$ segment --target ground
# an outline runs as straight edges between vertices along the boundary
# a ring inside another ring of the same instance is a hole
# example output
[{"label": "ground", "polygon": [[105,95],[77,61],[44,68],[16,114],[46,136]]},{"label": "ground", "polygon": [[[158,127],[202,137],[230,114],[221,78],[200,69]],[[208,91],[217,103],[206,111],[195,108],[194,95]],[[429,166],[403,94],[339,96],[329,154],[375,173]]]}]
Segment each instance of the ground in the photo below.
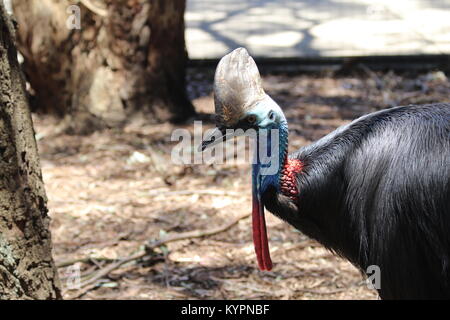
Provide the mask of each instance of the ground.
[{"label": "ground", "polygon": [[[210,236],[170,242],[149,252],[149,256],[126,263],[91,284],[86,290],[77,290],[76,273],[81,270],[82,283],[117,260],[138,252],[150,241],[189,231],[218,228],[251,211],[250,168],[246,163],[215,165],[174,165],[171,161],[171,150],[177,144],[171,141],[172,130],[180,127],[168,124],[152,125],[137,120],[123,129],[112,129],[86,136],[70,136],[58,132],[58,120],[48,116],[34,115],[34,120],[47,192],[55,259],[59,267],[65,298],[96,299],[377,299],[376,292],[367,288],[362,274],[347,261],[336,256],[269,213],[267,219],[270,245],[274,267],[272,272],[262,272],[258,270],[251,240],[251,222],[248,216],[227,230]],[[268,93],[283,107],[289,122],[291,151],[308,144],[358,116],[386,107],[411,103],[448,102],[449,82],[442,72],[437,71],[416,75],[398,75],[392,72],[375,73],[364,68],[362,74],[347,76],[330,74],[308,75],[264,74],[264,85]],[[190,69],[189,74],[189,92],[198,111],[204,113],[213,113],[212,69]],[[181,127],[193,131],[192,124]],[[209,123],[204,125],[204,129],[214,126]],[[88,256],[92,260],[79,262]]]}]

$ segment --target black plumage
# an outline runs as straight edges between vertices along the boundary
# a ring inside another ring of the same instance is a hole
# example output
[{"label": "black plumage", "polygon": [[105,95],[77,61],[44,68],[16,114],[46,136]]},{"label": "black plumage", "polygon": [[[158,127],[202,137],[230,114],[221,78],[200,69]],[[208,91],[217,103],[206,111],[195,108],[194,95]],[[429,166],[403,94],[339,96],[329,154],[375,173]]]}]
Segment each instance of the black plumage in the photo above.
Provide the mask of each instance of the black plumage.
[{"label": "black plumage", "polygon": [[313,144],[302,149],[289,156],[300,160],[304,165],[302,172],[297,175],[299,195],[295,204],[272,187],[263,194],[263,202],[267,209],[303,232],[350,261],[365,272],[369,265],[378,265],[381,271],[380,297],[385,299],[450,298],[450,104],[432,104],[434,105],[397,107],[366,115],[337,130]]}]

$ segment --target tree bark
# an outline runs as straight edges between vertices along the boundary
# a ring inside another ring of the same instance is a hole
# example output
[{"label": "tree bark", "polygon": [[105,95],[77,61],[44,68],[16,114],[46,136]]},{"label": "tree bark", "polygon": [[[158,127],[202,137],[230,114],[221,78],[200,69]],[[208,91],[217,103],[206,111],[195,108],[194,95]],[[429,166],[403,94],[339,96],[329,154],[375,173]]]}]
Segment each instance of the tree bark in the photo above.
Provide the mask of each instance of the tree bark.
[{"label": "tree bark", "polygon": [[0,299],[56,299],[61,298],[57,273],[51,254],[51,239],[49,229],[49,219],[47,215],[46,198],[41,172],[36,143],[22,76],[17,59],[17,53],[14,42],[14,28],[5,9],[2,1],[0,1]]},{"label": "tree bark", "polygon": [[[70,127],[74,132],[85,133],[104,127],[112,127],[126,123],[134,114],[150,121],[182,121],[194,115],[194,109],[186,94],[185,81],[185,72],[187,61],[184,32],[184,16],[186,0],[106,0],[102,1],[88,0],[73,1],[65,0],[13,0],[15,14],[19,23],[18,38],[19,48],[25,59],[24,69],[34,91],[36,108],[45,111],[65,116]],[[72,18],[69,6],[75,2],[80,11],[81,30],[70,30],[67,26],[67,21]]]}]

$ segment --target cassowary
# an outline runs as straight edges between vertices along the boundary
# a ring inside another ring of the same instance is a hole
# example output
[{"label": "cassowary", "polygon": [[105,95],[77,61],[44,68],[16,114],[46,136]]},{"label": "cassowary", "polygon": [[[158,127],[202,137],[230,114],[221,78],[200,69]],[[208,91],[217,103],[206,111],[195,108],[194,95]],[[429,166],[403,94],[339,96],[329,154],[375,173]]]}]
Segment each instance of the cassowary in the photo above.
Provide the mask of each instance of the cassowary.
[{"label": "cassowary", "polygon": [[[274,174],[261,174],[262,166],[259,156],[252,169],[253,209],[253,237],[259,268],[269,271],[272,267],[269,251],[264,215],[264,207],[302,232],[348,260],[364,272],[371,265],[379,266],[381,274],[381,288],[377,289],[382,299],[409,299],[450,298],[450,104],[432,104],[420,106],[401,106],[368,114],[340,128],[314,143],[288,156],[288,125],[282,110],[263,90],[257,66],[245,49],[239,48],[223,58],[217,67],[214,86],[217,127],[214,133],[202,142],[202,150],[236,134],[227,129],[254,129],[258,134],[264,129],[277,130],[279,166]],[[273,148],[269,134],[267,138],[267,148]]]}]

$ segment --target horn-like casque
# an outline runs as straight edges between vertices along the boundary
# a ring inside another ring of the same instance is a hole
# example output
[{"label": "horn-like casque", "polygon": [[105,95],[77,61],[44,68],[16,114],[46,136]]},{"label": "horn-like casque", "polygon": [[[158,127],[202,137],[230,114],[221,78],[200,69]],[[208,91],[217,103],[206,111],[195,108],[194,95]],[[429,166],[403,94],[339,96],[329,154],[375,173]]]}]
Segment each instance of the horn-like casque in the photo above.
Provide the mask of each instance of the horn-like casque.
[{"label": "horn-like casque", "polygon": [[249,109],[266,96],[262,86],[262,81],[257,66],[253,59],[244,48],[238,48],[222,58],[216,70],[214,86],[215,110],[217,117],[218,124],[227,127],[231,127],[237,123]]}]

